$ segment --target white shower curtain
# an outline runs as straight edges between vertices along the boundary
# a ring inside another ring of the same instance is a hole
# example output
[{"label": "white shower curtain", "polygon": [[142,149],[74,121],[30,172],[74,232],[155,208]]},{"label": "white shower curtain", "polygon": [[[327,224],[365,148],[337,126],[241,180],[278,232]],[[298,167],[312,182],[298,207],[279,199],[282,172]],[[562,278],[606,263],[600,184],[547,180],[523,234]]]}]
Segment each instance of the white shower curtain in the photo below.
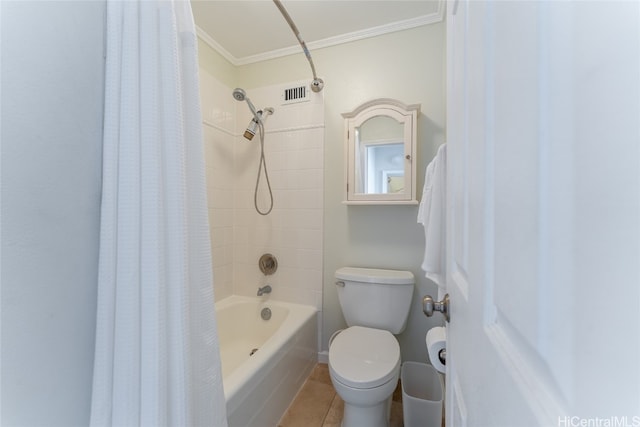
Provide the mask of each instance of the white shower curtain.
[{"label": "white shower curtain", "polygon": [[227,426],[215,319],[209,234],[206,203],[201,121],[197,74],[197,42],[189,1],[132,0],[128,1],[107,0],[107,25],[103,179],[96,342],[91,418],[91,426]]}]

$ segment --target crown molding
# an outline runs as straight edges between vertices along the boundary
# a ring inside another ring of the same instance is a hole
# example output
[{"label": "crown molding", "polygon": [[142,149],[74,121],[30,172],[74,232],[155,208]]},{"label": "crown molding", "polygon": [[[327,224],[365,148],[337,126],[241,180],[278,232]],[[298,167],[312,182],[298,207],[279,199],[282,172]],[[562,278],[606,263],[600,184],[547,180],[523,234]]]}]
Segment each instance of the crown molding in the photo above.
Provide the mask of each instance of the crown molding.
[{"label": "crown molding", "polygon": [[205,31],[201,28],[195,24],[196,32],[197,36],[205,43],[210,47],[216,51],[221,55],[228,61],[235,66],[240,65],[237,63],[238,59],[225,49],[218,43]]},{"label": "crown molding", "polygon": [[[438,10],[432,14],[424,15],[405,20],[383,25],[311,42],[306,43],[309,50],[319,49],[338,45],[400,31],[440,22],[444,21],[445,5],[445,0],[438,1]],[[234,66],[244,65],[301,53],[301,49],[299,45],[292,46],[263,53],[240,58],[236,58],[219,44],[201,28],[196,26],[197,35],[208,45],[219,53]]]}]

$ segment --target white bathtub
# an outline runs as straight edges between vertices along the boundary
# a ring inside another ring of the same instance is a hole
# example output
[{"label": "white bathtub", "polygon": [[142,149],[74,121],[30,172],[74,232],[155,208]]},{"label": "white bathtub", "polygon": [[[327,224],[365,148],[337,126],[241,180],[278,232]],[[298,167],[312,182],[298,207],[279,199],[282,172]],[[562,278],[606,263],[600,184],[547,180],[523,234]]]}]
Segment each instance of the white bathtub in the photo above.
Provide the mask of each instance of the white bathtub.
[{"label": "white bathtub", "polygon": [[[275,426],[317,361],[317,311],[314,307],[238,296],[232,296],[215,303],[216,307],[224,386],[229,427],[262,427]],[[262,320],[260,312],[265,307],[271,308],[272,316],[268,321]]]}]

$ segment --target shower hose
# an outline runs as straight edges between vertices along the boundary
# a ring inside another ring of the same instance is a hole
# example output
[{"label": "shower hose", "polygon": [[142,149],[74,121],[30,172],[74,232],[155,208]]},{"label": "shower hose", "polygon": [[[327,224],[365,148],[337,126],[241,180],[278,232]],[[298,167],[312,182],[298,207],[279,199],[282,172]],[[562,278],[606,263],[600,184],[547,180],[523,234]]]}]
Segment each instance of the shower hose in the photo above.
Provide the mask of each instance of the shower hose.
[{"label": "shower hose", "polygon": [[[266,162],[264,152],[264,126],[261,119],[258,123],[259,127],[260,145],[261,151],[258,172],[256,180],[255,188],[254,193],[254,205],[257,212],[261,215],[266,216],[272,211],[273,207],[273,195],[268,174]],[[264,166],[264,173],[268,189],[270,202],[268,210],[262,212],[258,206],[257,196],[258,198],[258,190],[263,168]]]}]

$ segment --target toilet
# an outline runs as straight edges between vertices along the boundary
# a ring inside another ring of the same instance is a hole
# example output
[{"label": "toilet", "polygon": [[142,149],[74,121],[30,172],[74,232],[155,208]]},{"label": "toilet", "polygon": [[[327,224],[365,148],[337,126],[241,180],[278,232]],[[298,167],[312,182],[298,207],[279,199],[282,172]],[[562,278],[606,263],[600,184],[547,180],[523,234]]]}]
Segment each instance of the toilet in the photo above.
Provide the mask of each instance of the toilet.
[{"label": "toilet", "polygon": [[393,336],[402,332],[405,328],[412,298],[415,279],[412,273],[407,271],[346,267],[336,270],[335,277],[340,305],[348,327],[335,335],[329,343],[329,367],[331,380],[337,393],[344,400],[344,411],[342,427],[389,427],[391,399],[399,379],[401,362],[400,349],[397,339]]}]

